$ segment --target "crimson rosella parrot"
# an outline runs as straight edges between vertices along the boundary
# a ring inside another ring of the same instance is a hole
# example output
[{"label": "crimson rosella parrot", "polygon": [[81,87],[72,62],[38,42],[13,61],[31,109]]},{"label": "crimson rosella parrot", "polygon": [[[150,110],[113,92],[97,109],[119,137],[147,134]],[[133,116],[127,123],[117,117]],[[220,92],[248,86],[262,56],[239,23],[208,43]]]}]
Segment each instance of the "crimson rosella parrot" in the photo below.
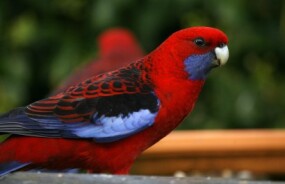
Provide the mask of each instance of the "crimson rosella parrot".
[{"label": "crimson rosella parrot", "polygon": [[61,86],[59,86],[59,89],[55,90],[53,94],[58,93],[62,91],[67,87],[71,85],[74,85],[86,79],[96,75],[117,69],[130,63],[133,61],[143,57],[143,52],[134,36],[131,32],[126,29],[120,28],[113,28],[104,32],[100,35],[98,39],[99,55],[98,59],[94,60],[78,70],[73,74],[67,78]]},{"label": "crimson rosella parrot", "polygon": [[11,134],[0,146],[0,171],[1,175],[20,169],[43,168],[54,170],[73,168],[79,168],[99,173],[104,172],[116,174],[127,174],[132,164],[139,154],[172,131],[192,110],[207,76],[210,70],[227,62],[229,56],[227,36],[220,30],[208,27],[193,27],[177,31],[168,38],[157,48],[149,54],[133,63],[119,69],[92,77],[68,88],[64,91],[45,99],[33,103],[27,106],[15,109],[0,117],[0,132]]}]

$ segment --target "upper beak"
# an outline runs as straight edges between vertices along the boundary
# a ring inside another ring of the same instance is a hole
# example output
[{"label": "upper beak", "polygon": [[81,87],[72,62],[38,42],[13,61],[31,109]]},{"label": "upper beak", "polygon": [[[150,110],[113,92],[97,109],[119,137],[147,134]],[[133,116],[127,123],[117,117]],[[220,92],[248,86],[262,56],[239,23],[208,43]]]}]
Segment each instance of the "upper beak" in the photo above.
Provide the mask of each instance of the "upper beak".
[{"label": "upper beak", "polygon": [[214,51],[216,56],[215,60],[213,62],[214,65],[217,66],[221,66],[227,63],[229,56],[229,52],[228,47],[227,45],[223,45],[220,47],[216,47]]}]

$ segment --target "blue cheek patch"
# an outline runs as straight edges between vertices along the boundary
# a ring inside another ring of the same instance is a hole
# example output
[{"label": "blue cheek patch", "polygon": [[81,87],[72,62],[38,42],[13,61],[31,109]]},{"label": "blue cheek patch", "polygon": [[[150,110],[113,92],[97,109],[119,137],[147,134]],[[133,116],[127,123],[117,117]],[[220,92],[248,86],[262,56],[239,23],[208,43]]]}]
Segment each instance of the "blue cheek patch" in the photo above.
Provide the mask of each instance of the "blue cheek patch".
[{"label": "blue cheek patch", "polygon": [[189,75],[189,79],[194,80],[205,80],[208,73],[212,68],[212,61],[213,61],[215,57],[214,53],[210,52],[207,52],[209,53],[198,55],[192,55],[187,58],[184,60],[185,70]]}]

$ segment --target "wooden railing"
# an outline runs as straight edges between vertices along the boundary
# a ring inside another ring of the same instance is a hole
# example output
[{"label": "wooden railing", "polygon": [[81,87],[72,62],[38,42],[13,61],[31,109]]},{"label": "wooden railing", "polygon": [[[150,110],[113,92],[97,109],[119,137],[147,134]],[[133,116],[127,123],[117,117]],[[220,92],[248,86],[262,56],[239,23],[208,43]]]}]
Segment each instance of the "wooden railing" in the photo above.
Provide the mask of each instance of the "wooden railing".
[{"label": "wooden railing", "polygon": [[221,171],[227,169],[234,171],[247,170],[253,173],[260,174],[285,174],[285,130],[222,130],[220,131],[175,131],[147,150],[140,156],[134,165],[132,171],[133,174],[155,175],[168,175],[173,173],[178,170],[187,172],[196,171],[206,172],[209,171]]}]

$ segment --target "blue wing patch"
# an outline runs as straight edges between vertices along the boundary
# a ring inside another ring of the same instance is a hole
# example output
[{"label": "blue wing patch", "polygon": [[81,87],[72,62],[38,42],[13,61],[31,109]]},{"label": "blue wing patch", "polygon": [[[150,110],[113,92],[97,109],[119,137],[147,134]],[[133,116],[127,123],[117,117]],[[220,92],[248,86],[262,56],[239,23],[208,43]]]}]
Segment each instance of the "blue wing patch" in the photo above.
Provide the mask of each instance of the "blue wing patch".
[{"label": "blue wing patch", "polygon": [[94,138],[98,142],[112,142],[126,137],[136,133],[152,125],[158,112],[151,113],[148,109],[143,109],[136,112],[129,113],[128,115],[124,116],[121,114],[117,116],[107,117],[103,115],[103,116],[98,117],[98,114],[95,114],[93,117],[94,124],[90,124],[86,126],[79,127],[71,129],[73,133],[79,137]]},{"label": "blue wing patch", "polygon": [[[42,118],[29,117],[25,112],[25,108],[18,108],[0,117],[0,132],[21,135],[45,137],[66,138],[89,138],[94,139],[98,142],[111,142],[119,140],[134,134],[145,129],[153,124],[158,112],[160,104],[159,100],[152,93],[149,99],[144,98],[128,99],[125,103],[117,102],[113,99],[107,102],[101,103],[100,104],[101,109],[94,113],[90,122],[74,122],[70,123],[62,122],[58,117],[51,115],[45,116]],[[103,104],[109,104],[108,108]],[[124,102],[125,95],[121,101]]]}]

